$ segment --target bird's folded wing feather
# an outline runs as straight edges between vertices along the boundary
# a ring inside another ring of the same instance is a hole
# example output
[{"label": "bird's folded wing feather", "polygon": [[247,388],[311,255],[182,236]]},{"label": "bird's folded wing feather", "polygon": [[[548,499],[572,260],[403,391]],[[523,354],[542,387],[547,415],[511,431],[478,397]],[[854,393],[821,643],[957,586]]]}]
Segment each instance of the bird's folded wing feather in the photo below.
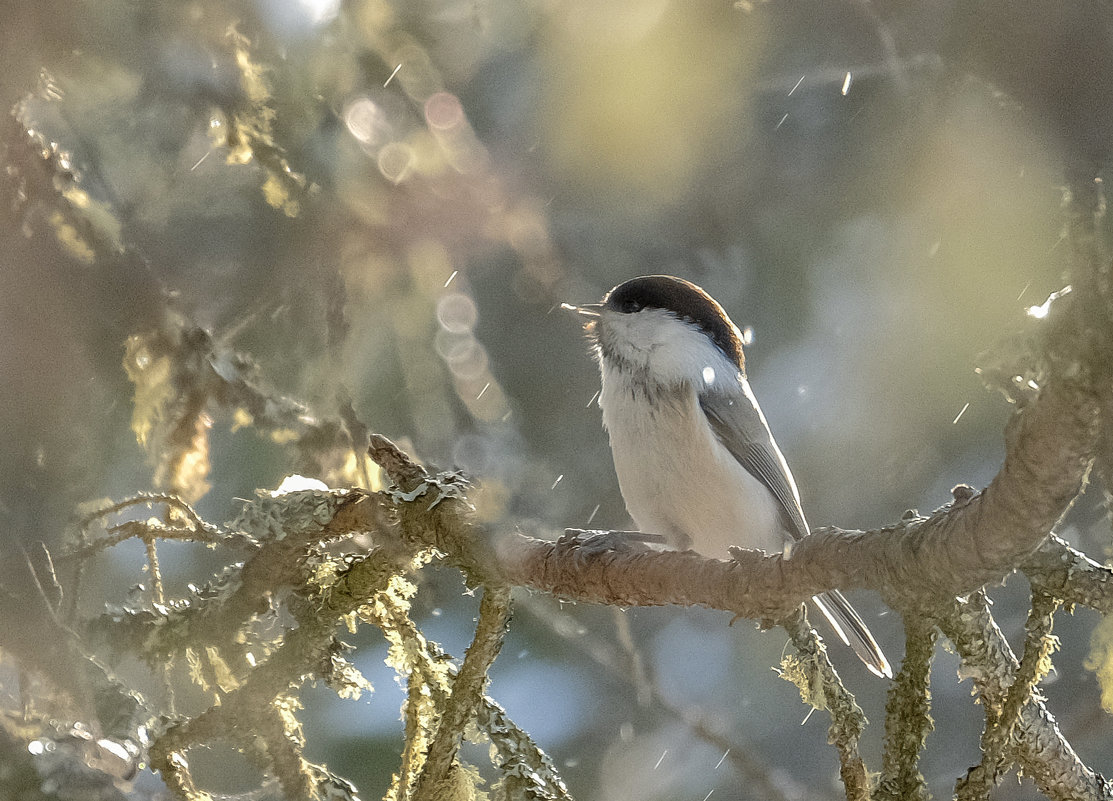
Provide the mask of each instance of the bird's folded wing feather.
[{"label": "bird's folded wing feather", "polygon": [[723,393],[708,392],[700,395],[700,404],[716,436],[723,445],[744,468],[770,490],[777,500],[788,534],[796,541],[810,532],[802,511],[794,481],[761,413],[748,398],[732,397]]}]

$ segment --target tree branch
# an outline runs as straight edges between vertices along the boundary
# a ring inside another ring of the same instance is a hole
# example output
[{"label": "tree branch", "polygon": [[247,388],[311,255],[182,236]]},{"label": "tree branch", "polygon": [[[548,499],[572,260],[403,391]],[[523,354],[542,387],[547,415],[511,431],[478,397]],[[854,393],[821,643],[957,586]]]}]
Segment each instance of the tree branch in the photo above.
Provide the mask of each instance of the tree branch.
[{"label": "tree branch", "polygon": [[1023,563],[1021,568],[1033,584],[1038,586],[1046,593],[1061,599],[1067,604],[1080,604],[1105,614],[1113,613],[1113,569],[1097,562],[1071,547],[1059,537],[1052,535],[1032,554]]},{"label": "tree branch", "polygon": [[905,657],[890,689],[886,709],[886,743],[883,772],[879,784],[877,798],[898,801],[925,801],[930,798],[924,778],[917,765],[928,734],[935,728],[930,712],[930,670],[934,652],[937,630],[933,621],[920,614],[907,614],[905,618]]},{"label": "tree branch", "polygon": [[784,618],[805,599],[831,589],[873,589],[895,608],[916,608],[924,598],[956,597],[1003,578],[1039,547],[1079,490],[1090,461],[1097,430],[1097,408],[1093,395],[1079,385],[1058,383],[1044,388],[1037,400],[1019,412],[1004,467],[986,490],[969,498],[958,492],[955,502],[924,518],[917,517],[872,533],[821,528],[795,545],[791,558],[757,552],[742,553],[732,562],[705,559],[693,552],[651,552],[634,546],[605,552],[579,548],[583,539],[569,535],[553,543],[509,535],[500,544],[500,563],[507,580],[567,598],[622,605],[687,604],[723,609],[748,618],[774,621]]},{"label": "tree branch", "polygon": [[474,718],[483,698],[489,670],[500,649],[509,620],[510,604],[510,592],[508,587],[495,587],[486,589],[480,606],[479,619],[473,643],[468,649],[463,663],[453,682],[452,691],[444,706],[436,734],[430,746],[427,758],[412,797],[416,800],[434,801],[451,796],[446,790],[446,783],[451,784],[450,772],[456,767],[456,758],[465,727]]},{"label": "tree branch", "polygon": [[[1026,775],[1033,778],[1038,788],[1053,801],[1074,801],[1078,799],[1113,799],[1113,783],[1086,767],[1060,732],[1039,693],[1035,691],[1022,705],[1016,723],[1016,738],[1008,748]],[[955,646],[963,661],[963,675],[972,679],[985,704],[999,709],[1005,702],[1019,665],[1014,653],[990,614],[984,594],[979,593],[939,614],[939,627]]]},{"label": "tree branch", "polygon": [[840,762],[840,775],[845,788],[848,801],[869,801],[871,796],[869,775],[858,749],[859,740],[867,723],[865,716],[852,694],[847,691],[827,656],[826,647],[809,623],[801,605],[796,612],[782,623],[800,657],[799,667],[803,668],[803,675],[791,678],[798,686],[804,701],[817,708],[825,709],[830,712],[831,722],[828,731],[828,742],[836,748]]}]

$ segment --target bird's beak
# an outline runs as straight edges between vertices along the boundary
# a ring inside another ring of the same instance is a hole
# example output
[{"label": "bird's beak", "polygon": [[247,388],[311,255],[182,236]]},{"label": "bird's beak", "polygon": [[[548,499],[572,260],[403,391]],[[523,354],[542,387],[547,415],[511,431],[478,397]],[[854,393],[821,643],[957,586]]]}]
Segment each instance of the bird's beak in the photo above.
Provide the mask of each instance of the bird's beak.
[{"label": "bird's beak", "polygon": [[576,305],[564,302],[566,303],[561,303],[561,308],[565,310],[571,311],[586,317],[599,317],[603,306],[597,303]]}]

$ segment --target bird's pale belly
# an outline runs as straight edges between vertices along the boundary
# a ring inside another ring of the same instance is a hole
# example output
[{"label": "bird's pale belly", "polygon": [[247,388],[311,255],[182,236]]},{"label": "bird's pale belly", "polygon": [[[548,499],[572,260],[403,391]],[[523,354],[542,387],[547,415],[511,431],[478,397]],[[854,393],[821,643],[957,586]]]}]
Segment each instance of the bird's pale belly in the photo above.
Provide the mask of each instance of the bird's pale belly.
[{"label": "bird's pale belly", "polygon": [[[688,397],[675,398],[665,404],[627,395],[621,399],[622,413],[616,421],[604,413],[604,423],[609,433],[620,487],[629,512],[640,531],[665,535],[674,548],[691,548],[707,556],[726,559],[730,545],[780,552],[785,544],[785,533],[776,502],[769,490],[740,465],[712,433],[693,390]],[[616,408],[608,403],[604,408]]]}]

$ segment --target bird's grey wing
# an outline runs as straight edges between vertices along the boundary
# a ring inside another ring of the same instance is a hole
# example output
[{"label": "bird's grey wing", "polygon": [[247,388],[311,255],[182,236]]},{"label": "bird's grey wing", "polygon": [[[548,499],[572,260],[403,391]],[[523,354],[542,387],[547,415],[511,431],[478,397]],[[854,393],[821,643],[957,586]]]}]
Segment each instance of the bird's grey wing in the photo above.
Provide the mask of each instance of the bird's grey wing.
[{"label": "bird's grey wing", "polygon": [[[716,436],[740,464],[770,490],[778,502],[786,529],[795,540],[810,533],[791,474],[752,395],[743,383],[744,394],[733,395],[709,392],[700,396],[700,404]],[[892,678],[892,669],[869,629],[859,615],[837,589],[813,598],[813,602],[828,620],[841,640],[852,648],[867,667],[877,675]]]},{"label": "bird's grey wing", "polygon": [[810,532],[802,511],[793,479],[763,416],[749,393],[736,395],[719,392],[708,392],[700,395],[700,404],[717,438],[743,467],[769,489],[777,500],[786,529],[793,539],[799,539]]}]

